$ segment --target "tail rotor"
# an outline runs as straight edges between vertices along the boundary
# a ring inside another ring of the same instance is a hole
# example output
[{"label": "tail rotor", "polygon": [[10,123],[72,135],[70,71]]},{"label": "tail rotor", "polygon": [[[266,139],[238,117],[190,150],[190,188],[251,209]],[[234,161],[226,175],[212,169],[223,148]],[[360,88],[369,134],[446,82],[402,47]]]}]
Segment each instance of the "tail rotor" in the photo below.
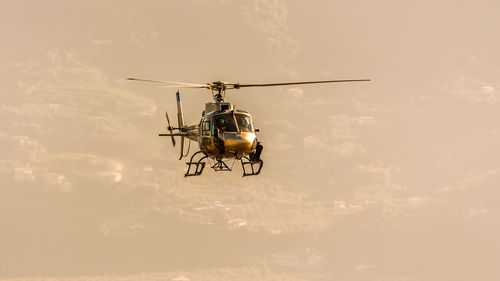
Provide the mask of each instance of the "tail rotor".
[{"label": "tail rotor", "polygon": [[171,138],[173,146],[175,147],[176,143],[174,136],[172,135],[173,133],[173,128],[171,126],[168,114],[168,112],[165,112],[168,125],[167,129],[168,129],[171,135]]},{"label": "tail rotor", "polygon": [[[181,100],[179,90],[176,94],[177,105],[178,113],[177,115],[178,119],[178,127],[172,127],[170,122],[170,118],[169,117],[168,112],[165,112],[166,119],[168,124],[167,128],[169,132],[168,134],[162,133],[156,135],[160,136],[170,136],[174,147],[176,146],[175,136],[181,136],[180,156],[179,160],[188,155],[184,155],[185,138],[189,135],[186,130],[186,126],[184,126],[184,121]],[[174,130],[178,130],[177,134],[173,132]],[[188,150],[189,152],[189,148],[188,146]]]}]

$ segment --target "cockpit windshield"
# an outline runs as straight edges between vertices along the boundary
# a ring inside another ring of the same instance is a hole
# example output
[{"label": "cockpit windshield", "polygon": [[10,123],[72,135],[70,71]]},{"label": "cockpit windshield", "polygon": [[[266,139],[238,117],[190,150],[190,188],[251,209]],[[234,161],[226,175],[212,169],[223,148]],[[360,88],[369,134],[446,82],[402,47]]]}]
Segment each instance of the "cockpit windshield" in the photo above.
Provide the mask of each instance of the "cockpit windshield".
[{"label": "cockpit windshield", "polygon": [[252,124],[251,119],[248,115],[240,114],[236,114],[236,118],[237,120],[238,126],[241,132],[253,132],[253,128]]},{"label": "cockpit windshield", "polygon": [[213,123],[216,131],[231,132],[235,132],[237,131],[233,116],[230,114],[221,114],[223,115],[218,115],[214,117],[214,121]]},{"label": "cockpit windshield", "polygon": [[236,113],[236,114],[231,113],[228,113],[215,116],[213,120],[214,128],[215,131],[232,132],[237,132],[237,128],[235,122],[235,118],[238,125],[239,130],[242,132],[253,132],[253,128],[251,120],[248,115]]}]

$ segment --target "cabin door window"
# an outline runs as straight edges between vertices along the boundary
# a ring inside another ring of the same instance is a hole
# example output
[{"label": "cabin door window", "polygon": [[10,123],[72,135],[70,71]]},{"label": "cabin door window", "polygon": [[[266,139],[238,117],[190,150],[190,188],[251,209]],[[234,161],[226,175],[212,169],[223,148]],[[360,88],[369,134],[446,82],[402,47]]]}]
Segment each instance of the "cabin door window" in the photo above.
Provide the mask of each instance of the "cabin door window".
[{"label": "cabin door window", "polygon": [[204,120],[202,124],[202,135],[205,136],[210,136],[210,121],[208,120]]}]

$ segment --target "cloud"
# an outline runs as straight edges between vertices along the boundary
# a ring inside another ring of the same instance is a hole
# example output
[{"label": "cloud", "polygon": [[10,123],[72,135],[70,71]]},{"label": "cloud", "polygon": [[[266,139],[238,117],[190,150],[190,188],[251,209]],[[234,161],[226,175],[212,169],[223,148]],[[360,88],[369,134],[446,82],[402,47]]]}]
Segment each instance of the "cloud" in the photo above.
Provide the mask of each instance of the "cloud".
[{"label": "cloud", "polygon": [[447,93],[449,101],[462,100],[467,102],[476,103],[484,103],[495,104],[499,102],[500,98],[496,90],[496,86],[490,85],[475,78],[463,77],[459,77],[455,82],[444,88]]},{"label": "cloud", "polygon": [[365,271],[369,271],[375,269],[376,266],[372,265],[374,264],[358,264],[355,266],[355,270],[359,272]]},{"label": "cloud", "polygon": [[33,170],[30,166],[26,166],[24,167],[18,167],[14,168],[14,180],[17,182],[21,182],[32,181],[36,178],[33,175]]},{"label": "cloud", "polygon": [[122,181],[123,177],[123,165],[121,162],[117,161],[111,161],[110,165],[108,166],[112,166],[108,169],[105,169],[105,170],[99,173],[99,175],[105,178],[109,179],[113,182],[117,183]]},{"label": "cloud", "polygon": [[137,46],[141,48],[147,47],[151,47],[156,45],[161,37],[159,33],[153,29],[151,28],[147,28],[142,30],[134,32],[130,35],[130,41]]},{"label": "cloud", "polygon": [[313,125],[313,134],[303,137],[303,144],[305,148],[319,149],[326,152],[332,153],[339,156],[349,156],[358,153],[366,152],[366,149],[359,139],[355,131],[354,125],[356,125],[357,118],[340,115],[330,116],[328,119],[324,119],[326,122]]},{"label": "cloud", "polygon": [[296,64],[297,56],[300,50],[300,44],[290,35],[288,23],[288,19],[289,15],[287,6],[285,1],[279,0],[254,0],[251,7],[247,6],[242,8],[247,24],[254,28],[266,42],[270,57],[274,66],[274,72],[279,73],[283,73],[293,78],[297,77]]},{"label": "cloud", "polygon": [[488,208],[470,208],[468,213],[470,217],[482,217],[486,216],[490,213]]},{"label": "cloud", "polygon": [[47,154],[46,148],[41,143],[26,136],[11,136],[0,131],[0,174],[6,178],[10,178],[17,183],[28,183],[37,181],[37,167]]},{"label": "cloud", "polygon": [[500,173],[500,169],[489,169],[484,171],[472,173],[471,172],[468,176],[464,177],[453,184],[447,185],[443,187],[438,189],[439,192],[446,192],[456,190],[463,190],[471,188],[478,186],[488,179],[497,175]]},{"label": "cloud", "polygon": [[288,88],[287,91],[287,93],[295,98],[299,98],[303,97],[304,93],[304,90],[300,88]]},{"label": "cloud", "polygon": [[[215,267],[208,269],[193,270],[185,269],[187,271],[178,271],[152,272],[133,274],[121,273],[123,274],[111,274],[90,276],[70,277],[25,277],[9,279],[4,280],[17,281],[106,281],[141,281],[145,280],[152,281],[171,281],[210,280],[228,281],[241,280],[260,280],[265,281],[269,280],[298,281],[302,281],[306,279],[298,277],[290,273],[277,273],[269,269],[268,266],[260,262],[253,266],[247,266],[233,267],[229,266]],[[116,226],[111,224],[110,226],[104,226],[102,230],[106,233],[110,233],[115,230]],[[129,237],[136,235],[129,232]]]},{"label": "cloud", "polygon": [[73,186],[72,184],[64,174],[58,173],[44,172],[46,173],[42,173],[40,177],[43,184],[43,187],[44,191],[53,191],[55,190],[66,193],[72,191]]},{"label": "cloud", "polygon": [[393,181],[394,175],[400,172],[401,168],[398,166],[392,165],[388,165],[382,162],[374,164],[361,164],[356,166],[356,169],[361,172],[368,175],[372,175],[381,180],[385,190],[390,190],[394,189],[395,185]]},{"label": "cloud", "polygon": [[134,120],[142,116],[152,115],[156,110],[156,105],[153,100],[137,95],[109,78],[103,71],[80,60],[76,51],[70,51],[62,52],[58,50],[48,51],[43,60],[16,64],[22,75],[18,83],[26,102],[20,105],[11,106],[5,105],[0,108],[0,114],[5,114],[12,118],[14,123],[25,127],[29,125],[38,128],[40,123],[44,121],[51,122],[55,120],[71,120],[77,124],[81,122],[94,125],[87,133],[110,135],[129,129],[134,126]]},{"label": "cloud", "polygon": [[98,46],[96,47],[103,46],[107,46],[112,44],[113,42],[113,40],[105,39],[94,39],[89,41],[89,45],[94,46]]},{"label": "cloud", "polygon": [[[155,112],[157,106],[153,100],[137,95],[109,78],[103,71],[80,60],[78,51],[62,52],[58,50],[53,50],[46,53],[45,57],[37,61],[31,61],[17,64],[19,75],[20,102],[13,104],[4,104],[0,106],[0,118],[5,120],[0,130],[0,143],[6,144],[0,150],[0,171],[19,184],[36,183],[41,190],[67,192],[83,187],[80,182],[93,182],[99,185],[115,185],[136,186],[144,183],[145,179],[138,173],[133,173],[126,181],[124,176],[127,159],[133,153],[148,153],[150,160],[157,157],[155,151],[161,143],[145,144],[152,139],[142,134],[144,120]],[[143,150],[127,150],[127,142],[142,144]]]},{"label": "cloud", "polygon": [[497,104],[500,100],[497,90],[498,86],[492,82],[487,82],[480,78],[479,71],[481,66],[477,57],[473,56],[470,63],[456,74],[456,78],[442,89],[445,94],[445,98],[449,101],[464,101],[472,103],[477,103],[484,104],[482,103]]},{"label": "cloud", "polygon": [[333,151],[338,154],[341,155],[345,156],[347,155],[351,155],[355,153],[361,153],[366,151],[365,147],[362,144],[354,142],[345,142],[333,145]]}]

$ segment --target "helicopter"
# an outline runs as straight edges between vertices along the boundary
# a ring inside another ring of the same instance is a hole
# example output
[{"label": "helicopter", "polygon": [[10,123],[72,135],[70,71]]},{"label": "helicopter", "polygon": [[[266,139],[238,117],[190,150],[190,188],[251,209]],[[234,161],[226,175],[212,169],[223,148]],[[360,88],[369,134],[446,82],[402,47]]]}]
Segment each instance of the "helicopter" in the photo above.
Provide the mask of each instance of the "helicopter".
[{"label": "helicopter", "polygon": [[[215,172],[226,171],[232,171],[235,162],[240,161],[243,172],[243,177],[259,175],[263,166],[263,161],[261,157],[263,147],[256,135],[259,129],[254,128],[251,113],[240,109],[235,109],[233,104],[225,99],[226,91],[250,87],[262,87],[328,83],[361,82],[370,81],[370,79],[351,79],[273,83],[253,84],[231,83],[220,80],[208,83],[202,84],[135,78],[127,78],[127,80],[146,82],[151,82],[159,84],[170,84],[165,88],[197,88],[211,90],[213,102],[206,103],[200,123],[192,125],[184,124],[183,112],[180,91],[176,91],[177,115],[177,127],[171,126],[169,115],[166,111],[167,129],[169,133],[158,133],[157,136],[171,137],[172,145],[176,147],[176,141],[174,137],[180,137],[180,160],[189,155],[191,141],[197,142],[200,150],[195,152],[186,163],[187,169],[184,177],[201,176],[207,161]],[[184,153],[186,137],[189,141],[188,151]],[[227,164],[233,159],[231,167]]]}]

